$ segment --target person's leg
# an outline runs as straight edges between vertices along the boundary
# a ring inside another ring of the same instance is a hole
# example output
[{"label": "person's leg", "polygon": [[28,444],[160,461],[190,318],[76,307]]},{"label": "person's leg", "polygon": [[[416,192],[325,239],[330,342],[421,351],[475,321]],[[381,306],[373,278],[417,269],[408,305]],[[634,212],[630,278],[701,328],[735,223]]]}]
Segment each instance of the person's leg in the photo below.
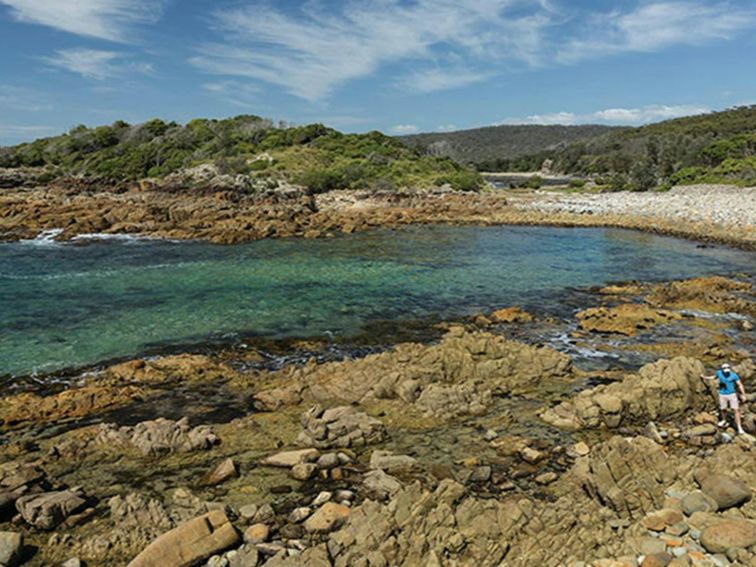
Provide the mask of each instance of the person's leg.
[{"label": "person's leg", "polygon": [[737,430],[739,434],[743,434],[745,432],[744,431],[741,424],[741,415],[739,409],[735,408],[734,411],[735,421]]},{"label": "person's leg", "polygon": [[725,397],[720,394],[719,396],[720,416],[720,420],[718,424],[721,428],[722,427],[726,426],[727,422],[727,415],[726,411],[727,405],[727,401]]}]

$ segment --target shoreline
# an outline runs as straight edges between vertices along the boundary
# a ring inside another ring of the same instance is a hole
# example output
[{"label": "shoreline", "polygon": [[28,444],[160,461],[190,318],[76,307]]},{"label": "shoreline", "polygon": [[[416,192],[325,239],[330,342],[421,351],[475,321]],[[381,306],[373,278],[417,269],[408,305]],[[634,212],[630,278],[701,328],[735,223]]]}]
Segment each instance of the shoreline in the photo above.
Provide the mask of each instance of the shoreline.
[{"label": "shoreline", "polygon": [[[274,194],[242,197],[218,190],[210,196],[188,192],[184,194],[134,190],[121,193],[84,193],[56,188],[41,188],[0,193],[0,206],[8,210],[0,222],[0,239],[8,241],[32,239],[54,228],[62,232],[54,237],[64,240],[82,239],[92,234],[113,238],[139,237],[178,240],[203,240],[224,245],[263,239],[293,237],[318,238],[340,233],[348,234],[377,227],[394,228],[409,225],[549,226],[572,227],[621,228],[709,243],[716,243],[751,251],[756,249],[756,224],[748,217],[742,223],[698,220],[705,214],[722,217],[717,210],[707,211],[699,209],[719,204],[715,198],[700,206],[695,201],[702,187],[679,187],[668,193],[642,194],[644,213],[628,214],[625,209],[602,211],[602,201],[638,199],[638,194],[584,194],[572,192],[504,190],[475,193],[436,192],[428,193],[374,193],[366,191],[335,191],[315,196],[296,193],[285,195]],[[728,197],[742,207],[740,216],[756,209],[756,188],[745,188]],[[667,210],[681,194],[688,197],[689,213]],[[738,217],[737,212],[725,211],[727,215]]]}]

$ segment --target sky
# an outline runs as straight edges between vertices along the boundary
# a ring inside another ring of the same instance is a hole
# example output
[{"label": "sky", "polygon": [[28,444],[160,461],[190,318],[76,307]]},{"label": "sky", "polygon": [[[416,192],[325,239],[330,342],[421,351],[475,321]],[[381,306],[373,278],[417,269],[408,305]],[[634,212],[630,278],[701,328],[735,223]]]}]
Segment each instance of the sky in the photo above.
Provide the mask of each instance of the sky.
[{"label": "sky", "polygon": [[65,132],[77,124],[92,126],[123,120],[135,124],[155,117],[184,123],[196,117],[222,118],[242,114],[253,114],[298,124],[320,122],[350,133],[377,129],[392,134],[444,131],[498,124],[640,124],[756,102],[756,0],[64,0],[0,0],[0,146]]}]

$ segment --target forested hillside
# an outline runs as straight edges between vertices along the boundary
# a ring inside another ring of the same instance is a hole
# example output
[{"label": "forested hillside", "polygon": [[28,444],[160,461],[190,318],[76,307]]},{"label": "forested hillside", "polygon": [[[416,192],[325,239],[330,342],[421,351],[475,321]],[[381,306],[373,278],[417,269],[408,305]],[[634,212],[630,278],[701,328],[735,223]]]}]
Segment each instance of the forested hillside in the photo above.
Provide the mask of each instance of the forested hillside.
[{"label": "forested hillside", "polygon": [[461,163],[476,166],[479,170],[502,171],[507,169],[514,158],[560,148],[576,141],[592,139],[619,129],[605,126],[594,125],[564,126],[560,125],[502,125],[443,133],[429,133],[404,136],[400,138],[412,147],[416,147],[431,155],[448,156]]},{"label": "forested hillside", "polygon": [[706,114],[675,119],[640,127],[613,131],[601,137],[574,143],[556,150],[538,152],[513,160],[508,166],[516,170],[527,171],[539,167],[544,159],[552,159],[554,169],[560,172],[596,176],[601,183],[605,183],[616,189],[646,190],[651,188],[703,182],[718,183],[756,184],[756,104]]},{"label": "forested hillside", "polygon": [[434,187],[449,183],[455,189],[477,189],[483,183],[478,173],[464,167],[445,157],[427,155],[379,132],[360,134],[344,134],[319,124],[292,127],[255,116],[246,115],[224,120],[196,119],[185,125],[155,119],[135,126],[119,120],[111,125],[92,128],[77,126],[66,134],[0,149],[0,168],[37,168],[43,171],[42,180],[51,180],[59,176],[76,175],[122,181],[164,176],[202,164],[213,164],[222,174],[243,174],[259,179],[284,180],[303,185],[315,193],[340,188],[378,188],[385,189]]}]

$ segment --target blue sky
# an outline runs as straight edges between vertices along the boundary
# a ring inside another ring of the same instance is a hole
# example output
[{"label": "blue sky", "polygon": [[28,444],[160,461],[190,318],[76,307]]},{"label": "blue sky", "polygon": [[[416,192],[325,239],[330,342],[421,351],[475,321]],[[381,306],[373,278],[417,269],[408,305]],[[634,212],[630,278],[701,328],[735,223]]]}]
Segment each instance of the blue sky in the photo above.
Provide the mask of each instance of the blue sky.
[{"label": "blue sky", "polygon": [[322,122],[345,131],[381,130],[390,133],[445,130],[503,123],[581,123],[636,124],[756,102],[756,0],[347,0],[0,0],[0,144],[8,144],[65,131],[77,124],[98,125],[121,119],[134,123],[156,117],[183,122],[195,117],[222,117],[250,113],[296,123]]}]

